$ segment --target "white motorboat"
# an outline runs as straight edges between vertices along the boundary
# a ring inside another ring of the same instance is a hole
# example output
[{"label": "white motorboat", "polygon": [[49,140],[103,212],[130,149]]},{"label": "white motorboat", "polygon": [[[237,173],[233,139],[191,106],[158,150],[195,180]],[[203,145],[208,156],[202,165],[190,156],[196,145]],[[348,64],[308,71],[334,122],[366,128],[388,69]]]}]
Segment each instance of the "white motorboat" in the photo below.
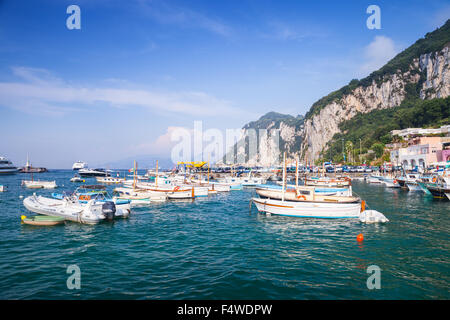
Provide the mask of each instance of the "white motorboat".
[{"label": "white motorboat", "polygon": [[72,167],[72,170],[77,170],[84,169],[88,168],[88,166],[86,162],[80,161],[78,161],[74,163]]},{"label": "white motorboat", "polygon": [[0,192],[2,192],[6,191],[6,187],[2,185],[0,185]]},{"label": "white motorboat", "polygon": [[122,187],[120,188],[114,188],[114,194],[115,194],[114,198],[119,199],[126,199],[131,201],[131,206],[135,206],[146,205],[150,204],[151,202],[160,201],[167,201],[167,195],[163,192],[154,191],[142,189],[134,188],[136,189],[130,188]]},{"label": "white motorboat", "polygon": [[81,178],[82,177],[76,176],[75,176],[71,178],[70,181],[76,183],[86,182],[86,180]]},{"label": "white motorboat", "polygon": [[260,184],[265,184],[267,180],[262,177],[253,177],[251,176],[251,172],[249,172],[248,176],[244,177],[228,177],[221,179],[219,179],[219,182],[234,185],[241,185],[245,187],[252,187],[256,186]]},{"label": "white motorboat", "polygon": [[406,180],[405,184],[409,191],[422,191],[422,189],[418,183],[419,182],[407,181]]},{"label": "white motorboat", "polygon": [[81,223],[92,224],[98,223],[106,219],[113,219],[116,210],[113,202],[103,202],[94,200],[90,200],[87,204],[81,204],[75,197],[66,197],[60,200],[60,199],[49,198],[33,194],[32,196],[26,197],[23,201],[24,206],[30,211],[40,214],[54,216],[64,217],[65,219]]},{"label": "white motorboat", "polygon": [[376,176],[372,175],[366,178],[368,179],[366,181],[371,184],[381,184],[382,182],[381,176]]},{"label": "white motorboat", "polygon": [[0,175],[16,174],[18,172],[18,168],[13,165],[11,161],[4,157],[0,156]]},{"label": "white motorboat", "polygon": [[364,223],[376,223],[380,222],[385,223],[389,221],[383,214],[375,210],[365,210],[360,214],[359,219],[360,221]]},{"label": "white motorboat", "polygon": [[125,178],[113,177],[96,177],[97,182],[107,184],[119,184],[123,183],[126,179]]},{"label": "white motorboat", "polygon": [[31,180],[23,180],[22,183],[23,186],[30,189],[41,189],[39,188],[48,189],[52,189],[57,188],[56,181],[51,181]]},{"label": "white motorboat", "polygon": [[[131,205],[129,200],[121,199],[116,199],[111,197],[104,186],[98,185],[83,185],[75,190],[69,197],[77,199],[80,204],[87,204],[90,200],[94,200],[100,202],[113,202],[115,206],[115,218],[127,218],[131,212]],[[62,200],[67,196],[63,193],[52,193],[52,197],[56,199]]]}]

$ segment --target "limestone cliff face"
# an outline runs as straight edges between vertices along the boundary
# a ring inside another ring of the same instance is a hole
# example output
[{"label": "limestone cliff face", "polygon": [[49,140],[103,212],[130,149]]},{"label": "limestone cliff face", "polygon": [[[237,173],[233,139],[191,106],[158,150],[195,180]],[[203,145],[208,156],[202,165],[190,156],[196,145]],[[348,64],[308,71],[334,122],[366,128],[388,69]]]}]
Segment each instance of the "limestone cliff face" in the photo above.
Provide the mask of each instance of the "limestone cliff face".
[{"label": "limestone cliff face", "polygon": [[350,119],[358,113],[366,113],[376,109],[390,108],[400,105],[407,93],[406,88],[407,84],[417,84],[421,78],[421,74],[426,76],[419,94],[422,99],[441,98],[447,97],[450,93],[449,47],[447,46],[443,50],[422,55],[417,59],[413,60],[408,71],[396,73],[384,76],[381,83],[372,82],[370,86],[361,86],[357,87],[349,93],[321,108],[320,112],[314,115],[305,121],[302,136],[301,155],[307,161],[313,161],[319,158],[320,153],[324,148],[326,144],[336,133],[340,132],[338,125],[343,121]]},{"label": "limestone cliff face", "polygon": [[441,52],[422,55],[419,60],[419,64],[420,70],[426,70],[426,80],[423,85],[420,95],[421,99],[444,98],[450,95],[450,71],[449,67],[450,61],[450,47],[445,47]]},{"label": "limestone cliff face", "polygon": [[285,151],[292,156],[299,154],[303,129],[303,116],[295,117],[272,112],[262,116],[259,120],[249,123],[243,127],[240,141],[234,146],[233,150],[229,150],[222,162],[232,164],[240,164],[248,166],[272,166],[281,164],[282,153]]}]

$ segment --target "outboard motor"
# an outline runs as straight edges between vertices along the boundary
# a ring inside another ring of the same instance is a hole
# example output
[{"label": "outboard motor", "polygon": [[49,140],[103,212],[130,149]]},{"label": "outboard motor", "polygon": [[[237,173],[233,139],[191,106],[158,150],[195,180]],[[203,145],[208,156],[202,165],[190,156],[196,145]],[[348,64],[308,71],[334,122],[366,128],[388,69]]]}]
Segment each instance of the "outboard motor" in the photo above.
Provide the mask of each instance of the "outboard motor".
[{"label": "outboard motor", "polygon": [[113,220],[115,216],[116,208],[115,204],[111,201],[106,201],[102,206],[102,212],[107,220]]}]

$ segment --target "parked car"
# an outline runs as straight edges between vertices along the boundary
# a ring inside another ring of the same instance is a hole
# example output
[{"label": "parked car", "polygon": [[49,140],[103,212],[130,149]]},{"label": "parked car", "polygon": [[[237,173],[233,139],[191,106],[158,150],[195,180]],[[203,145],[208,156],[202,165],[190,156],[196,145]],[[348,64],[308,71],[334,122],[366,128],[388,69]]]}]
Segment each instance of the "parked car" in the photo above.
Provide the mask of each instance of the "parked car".
[{"label": "parked car", "polygon": [[372,168],[368,166],[368,168],[367,166],[364,170],[364,172],[369,173],[373,172]]},{"label": "parked car", "polygon": [[335,171],[334,167],[330,166],[326,167],[326,172],[329,173],[334,173]]}]

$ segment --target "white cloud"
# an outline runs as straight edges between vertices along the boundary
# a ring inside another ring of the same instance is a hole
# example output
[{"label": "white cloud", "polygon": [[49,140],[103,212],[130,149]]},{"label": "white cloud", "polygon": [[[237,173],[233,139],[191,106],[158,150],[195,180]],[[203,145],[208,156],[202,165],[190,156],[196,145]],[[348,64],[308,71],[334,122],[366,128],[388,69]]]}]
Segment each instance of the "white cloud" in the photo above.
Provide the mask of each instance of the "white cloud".
[{"label": "white cloud", "polygon": [[360,69],[360,73],[365,76],[376,70],[380,68],[395,56],[399,51],[395,44],[393,40],[387,37],[383,36],[376,36],[374,40],[364,49],[364,57],[365,61]]},{"label": "white cloud", "polygon": [[139,12],[146,14],[154,19],[158,22],[164,24],[171,24],[183,27],[196,28],[200,28],[222,36],[227,36],[231,35],[231,28],[218,20],[207,16],[201,13],[184,7],[178,6],[161,1],[157,1],[139,0]]},{"label": "white cloud", "polygon": [[228,101],[222,100],[203,92],[191,91],[176,92],[159,90],[134,89],[129,86],[125,89],[120,88],[104,87],[75,86],[55,77],[48,70],[22,67],[15,67],[12,72],[21,79],[21,81],[9,82],[0,82],[0,105],[10,108],[30,113],[53,115],[59,115],[79,110],[72,105],[91,107],[97,103],[107,104],[113,107],[122,108],[136,106],[156,111],[198,116],[214,116],[218,114],[235,115],[241,113],[239,109],[232,107]]}]

